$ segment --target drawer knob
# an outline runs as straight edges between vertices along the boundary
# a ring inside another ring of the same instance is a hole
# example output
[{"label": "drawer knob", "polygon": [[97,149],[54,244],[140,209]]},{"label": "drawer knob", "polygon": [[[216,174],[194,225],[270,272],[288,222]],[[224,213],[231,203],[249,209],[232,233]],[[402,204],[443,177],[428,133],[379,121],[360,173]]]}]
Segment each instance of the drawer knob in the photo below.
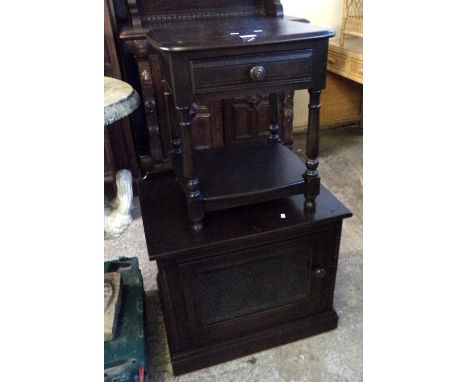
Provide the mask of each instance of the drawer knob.
[{"label": "drawer knob", "polygon": [[315,273],[315,277],[321,279],[325,276],[326,272],[325,268],[316,268],[314,272]]},{"label": "drawer knob", "polygon": [[250,76],[252,80],[261,80],[265,78],[266,72],[265,68],[262,66],[255,66],[251,68],[250,72]]},{"label": "drawer knob", "polygon": [[336,59],[332,58],[333,57],[328,57],[327,61],[329,62],[327,63],[334,65],[332,64],[336,64]]}]

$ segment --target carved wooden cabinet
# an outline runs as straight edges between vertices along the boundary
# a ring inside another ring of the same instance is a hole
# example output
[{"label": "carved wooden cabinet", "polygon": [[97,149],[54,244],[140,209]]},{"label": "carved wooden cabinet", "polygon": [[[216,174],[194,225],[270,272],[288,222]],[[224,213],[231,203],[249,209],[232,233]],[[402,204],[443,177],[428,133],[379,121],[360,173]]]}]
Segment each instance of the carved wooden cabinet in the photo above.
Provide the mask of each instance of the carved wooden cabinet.
[{"label": "carved wooden cabinet", "polygon": [[[279,1],[254,2],[249,0],[233,1],[212,0],[208,1],[130,0],[108,0],[112,7],[111,17],[115,27],[116,43],[119,48],[120,59],[122,64],[122,78],[133,86],[141,94],[143,106],[131,117],[138,155],[144,172],[158,172],[172,169],[170,128],[174,120],[170,112],[171,107],[168,103],[167,94],[158,62],[149,63],[146,36],[149,30],[155,26],[182,20],[214,18],[236,16],[246,16],[258,14],[282,15],[282,7]],[[244,139],[268,134],[269,120],[269,103],[267,94],[259,94],[252,98],[216,100],[193,106],[197,113],[192,125],[194,145],[197,149],[203,149],[223,146],[225,142],[235,139]],[[280,122],[283,126],[281,137],[284,145],[292,146],[293,92],[281,94],[280,104]]]},{"label": "carved wooden cabinet", "polygon": [[[137,155],[135,149],[131,126],[128,118],[124,118],[116,122],[108,128],[104,129],[104,182],[114,185],[116,171],[123,169],[131,170],[133,178],[138,179],[140,172]],[[113,24],[113,12],[112,5],[108,0],[104,0],[104,76],[122,79],[121,69],[119,61],[118,46],[115,40],[115,27]]]}]

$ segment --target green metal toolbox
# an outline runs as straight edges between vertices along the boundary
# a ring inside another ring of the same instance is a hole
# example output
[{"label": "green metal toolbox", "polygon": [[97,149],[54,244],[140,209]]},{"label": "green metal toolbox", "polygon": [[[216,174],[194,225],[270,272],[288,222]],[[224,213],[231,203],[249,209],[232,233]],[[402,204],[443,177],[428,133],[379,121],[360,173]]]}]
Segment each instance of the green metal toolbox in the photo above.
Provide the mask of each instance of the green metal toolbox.
[{"label": "green metal toolbox", "polygon": [[104,343],[104,382],[145,382],[147,377],[146,368],[145,317],[145,296],[142,277],[137,257],[130,258],[122,257],[118,260],[112,261],[108,261],[104,263],[104,272],[119,272],[121,275],[121,299],[120,312],[118,318],[115,338],[110,341]]}]

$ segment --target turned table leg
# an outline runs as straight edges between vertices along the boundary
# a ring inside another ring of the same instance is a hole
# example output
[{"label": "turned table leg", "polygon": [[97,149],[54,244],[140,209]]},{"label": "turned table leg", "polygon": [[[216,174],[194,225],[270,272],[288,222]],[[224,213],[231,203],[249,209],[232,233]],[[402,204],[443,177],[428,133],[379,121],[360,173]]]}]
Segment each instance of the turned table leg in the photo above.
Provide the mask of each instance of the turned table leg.
[{"label": "turned table leg", "polygon": [[320,177],[317,169],[319,164],[319,125],[320,103],[320,99],[321,91],[314,91],[309,89],[310,100],[309,105],[309,110],[306,145],[306,160],[305,162],[307,169],[304,176],[306,182],[305,203],[305,207],[308,209],[315,209],[315,199],[320,191]]},{"label": "turned table leg", "polygon": [[270,115],[270,120],[271,124],[269,128],[270,133],[269,138],[269,142],[281,143],[280,132],[280,127],[279,123],[280,119],[279,100],[279,93],[269,93]]},{"label": "turned table leg", "polygon": [[176,107],[179,120],[180,132],[182,140],[182,153],[183,181],[185,190],[187,207],[189,218],[192,224],[192,229],[196,232],[202,231],[203,226],[204,211],[203,206],[203,197],[199,187],[199,180],[195,177],[193,151],[192,150],[192,118],[189,107]]}]

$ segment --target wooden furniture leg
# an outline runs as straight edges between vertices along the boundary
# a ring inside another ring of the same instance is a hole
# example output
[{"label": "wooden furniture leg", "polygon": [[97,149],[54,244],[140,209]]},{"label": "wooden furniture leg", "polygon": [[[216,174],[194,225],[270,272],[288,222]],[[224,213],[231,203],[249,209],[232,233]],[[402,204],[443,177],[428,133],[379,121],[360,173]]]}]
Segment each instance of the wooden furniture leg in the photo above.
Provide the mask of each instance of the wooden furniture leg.
[{"label": "wooden furniture leg", "polygon": [[153,163],[161,163],[163,160],[163,150],[160,137],[160,132],[157,115],[154,91],[153,86],[153,81],[151,75],[151,67],[149,62],[139,56],[137,58],[137,63],[141,87],[142,103],[144,108],[150,144],[151,158]]},{"label": "wooden furniture leg", "polygon": [[279,93],[269,93],[270,113],[270,118],[271,124],[269,128],[270,133],[269,140],[270,142],[281,143],[280,132],[280,127],[279,123],[280,119],[279,96]]},{"label": "wooden furniture leg", "polygon": [[309,110],[306,145],[306,160],[305,162],[307,169],[304,175],[306,181],[305,208],[310,209],[315,209],[315,198],[318,194],[320,190],[320,177],[317,169],[319,164],[319,125],[320,103],[320,99],[321,91],[314,91],[309,89],[310,102],[309,103]]},{"label": "wooden furniture leg", "polygon": [[192,124],[193,116],[190,112],[190,107],[176,107],[179,120],[180,133],[182,140],[182,154],[183,180],[185,189],[187,208],[189,218],[192,224],[192,229],[196,232],[202,231],[203,226],[204,211],[203,206],[203,196],[199,188],[199,180],[195,177],[193,151],[192,138]]},{"label": "wooden furniture leg", "polygon": [[164,86],[164,96],[166,109],[168,114],[169,124],[171,135],[172,148],[172,152],[174,156],[178,156],[182,153],[181,142],[180,135],[181,137],[180,131],[175,120],[174,109],[174,105],[172,95],[169,90],[166,82],[163,80]]},{"label": "wooden furniture leg", "polygon": [[107,128],[104,128],[104,157],[105,177],[105,181],[109,182],[111,183],[114,196],[115,196],[117,192],[116,183],[115,185],[116,174],[117,170],[116,169],[114,157],[112,150],[112,146]]}]

